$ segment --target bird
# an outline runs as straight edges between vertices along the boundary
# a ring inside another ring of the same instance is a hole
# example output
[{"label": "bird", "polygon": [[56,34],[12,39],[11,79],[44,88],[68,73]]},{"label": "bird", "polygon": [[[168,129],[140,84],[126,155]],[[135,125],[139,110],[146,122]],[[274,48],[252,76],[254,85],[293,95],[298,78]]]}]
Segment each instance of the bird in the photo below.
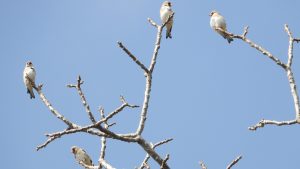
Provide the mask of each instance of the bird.
[{"label": "bird", "polygon": [[[168,19],[174,12],[173,13],[171,6],[172,8],[172,3],[168,1],[164,1],[166,2],[163,2],[161,7],[160,10],[160,17],[162,21],[162,23],[165,23]],[[168,38],[172,38],[171,32],[172,30],[173,23],[173,19],[172,17],[166,25],[167,30],[166,31],[166,39]]]},{"label": "bird", "polygon": [[[81,148],[76,146],[72,146],[71,148],[71,152],[73,153],[75,158],[78,163],[82,162],[83,163],[88,166],[93,166],[92,160],[91,159],[87,153]],[[88,169],[87,167],[86,169]]]},{"label": "bird", "polygon": [[27,89],[27,93],[30,95],[30,99],[35,98],[35,96],[33,90],[33,86],[35,86],[35,82],[36,72],[34,67],[31,61],[27,61],[23,73],[23,80],[25,85]]},{"label": "bird", "polygon": [[209,16],[211,17],[210,20],[210,25],[212,29],[213,29],[222,36],[226,39],[227,39],[228,43],[229,43],[234,40],[233,39],[233,38],[229,36],[231,35],[226,34],[226,33],[219,30],[217,28],[221,29],[225,31],[227,31],[227,28],[225,18],[216,11],[212,11]]}]

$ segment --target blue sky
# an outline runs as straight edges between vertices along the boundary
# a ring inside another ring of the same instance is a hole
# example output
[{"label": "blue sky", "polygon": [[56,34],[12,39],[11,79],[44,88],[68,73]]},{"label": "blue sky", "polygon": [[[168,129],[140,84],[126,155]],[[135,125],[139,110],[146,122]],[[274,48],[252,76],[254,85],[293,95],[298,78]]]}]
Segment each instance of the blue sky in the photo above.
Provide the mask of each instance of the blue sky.
[{"label": "blue sky", "polygon": [[[245,169],[256,168],[280,168],[297,169],[299,165],[298,158],[300,136],[297,134],[300,129],[298,125],[283,127],[268,126],[253,133],[246,129],[263,118],[275,120],[290,120],[294,118],[293,102],[285,72],[270,60],[241,41],[237,40],[230,44],[209,28],[209,12],[216,9],[226,17],[228,30],[235,33],[242,33],[244,26],[250,25],[248,37],[264,47],[283,61],[287,60],[288,38],[283,26],[286,22],[296,37],[300,37],[299,7],[300,2],[295,0],[278,1],[274,2],[257,0],[247,1],[230,0],[226,1],[216,1],[183,0],[173,1],[173,8],[176,13],[173,28],[173,39],[169,40],[163,39],[157,65],[153,76],[153,85],[149,113],[143,137],[152,142],[157,142],[167,138],[174,138],[174,141],[159,148],[158,152],[164,157],[166,153],[170,153],[169,165],[175,169],[192,168],[199,168],[198,161],[203,160],[209,168],[225,168],[229,162],[239,155],[244,156],[235,168]],[[82,86],[92,110],[99,119],[97,109],[101,104],[108,113],[120,105],[119,95],[124,95],[129,103],[142,105],[145,83],[143,73],[117,45],[116,41],[122,41],[144,64],[149,65],[153,49],[156,31],[147,21],[148,16],[159,23],[159,10],[162,0],[147,1],[143,0],[102,1],[98,0],[54,0],[50,1],[30,0],[0,0],[0,58],[2,65],[0,69],[2,81],[0,90],[2,94],[0,98],[2,115],[0,125],[1,138],[0,142],[4,151],[0,158],[2,168],[48,169],[81,168],[75,161],[70,151],[71,146],[76,145],[85,148],[95,162],[99,158],[100,138],[84,134],[69,135],[50,144],[47,148],[36,152],[36,146],[46,141],[45,133],[63,130],[66,126],[52,115],[39,99],[30,100],[22,80],[22,72],[26,61],[31,60],[34,64],[37,71],[37,82],[45,84],[43,90],[55,108],[71,120],[81,125],[90,124],[76,91],[65,87],[68,83],[75,83],[79,73],[85,82]],[[139,165],[146,153],[137,145],[108,140],[107,160],[118,169],[129,169]],[[123,111],[114,120],[118,124],[111,129],[117,133],[133,132],[138,125],[140,109]],[[293,68],[296,81],[300,85],[299,43],[294,49],[294,62]],[[159,167],[151,162],[154,169]]]}]

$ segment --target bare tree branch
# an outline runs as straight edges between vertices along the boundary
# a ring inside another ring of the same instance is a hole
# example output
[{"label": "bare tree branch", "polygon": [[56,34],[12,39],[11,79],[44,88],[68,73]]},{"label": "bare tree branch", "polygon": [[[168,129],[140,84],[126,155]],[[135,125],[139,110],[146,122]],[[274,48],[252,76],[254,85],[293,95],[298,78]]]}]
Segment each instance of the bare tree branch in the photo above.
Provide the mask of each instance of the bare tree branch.
[{"label": "bare tree branch", "polygon": [[[242,159],[242,156],[239,156],[231,162],[226,168],[226,169],[230,169]],[[201,169],[207,169],[207,168],[203,161],[201,161],[199,162]]]},{"label": "bare tree branch", "polygon": [[266,125],[275,125],[279,126],[288,125],[296,124],[297,122],[297,120],[285,121],[277,122],[279,121],[268,120],[264,120],[264,119],[260,121],[260,122],[253,126],[247,128],[250,130],[254,131],[258,128],[262,128]]},{"label": "bare tree branch", "polygon": [[96,123],[96,121],[94,117],[92,112],[91,111],[89,106],[87,102],[83,92],[82,91],[81,86],[84,82],[83,80],[82,82],[80,75],[79,75],[77,80],[77,84],[76,85],[70,84],[67,85],[67,87],[72,88],[76,88],[81,99],[83,106],[84,106],[87,113],[92,123]]},{"label": "bare tree branch", "polygon": [[[148,153],[145,158],[139,168],[140,169],[147,168],[148,164],[147,163],[150,158],[150,156]],[[153,150],[154,149],[157,147],[167,143],[173,140],[172,138],[168,139],[167,139],[157,143],[152,146]]]},{"label": "bare tree branch", "polygon": [[136,132],[137,135],[141,135],[144,129],[145,123],[147,116],[148,109],[150,97],[151,88],[152,84],[152,75],[156,62],[158,54],[159,48],[160,50],[160,46],[162,35],[162,31],[165,25],[173,18],[174,14],[175,13],[173,13],[162,26],[160,26],[156,24],[153,20],[149,19],[148,20],[152,25],[156,25],[155,27],[157,28],[157,33],[155,45],[151,61],[149,68],[149,72],[146,75],[146,87],[145,91],[144,100],[142,108],[141,117],[138,128]]},{"label": "bare tree branch", "polygon": [[295,111],[296,117],[295,115],[295,120],[285,121],[280,122],[271,120],[262,120],[257,124],[253,126],[249,127],[249,130],[256,130],[257,128],[261,128],[268,124],[280,126],[285,125],[300,124],[300,109],[299,96],[297,92],[297,89],[295,79],[292,71],[293,53],[293,43],[295,42],[299,42],[299,39],[295,39],[292,35],[292,33],[289,28],[287,24],[285,24],[284,28],[288,35],[289,39],[288,55],[288,59],[287,64],[283,63],[283,62],[268,51],[260,46],[256,44],[247,38],[246,37],[246,36],[248,32],[248,26],[244,28],[244,33],[241,35],[236,35],[218,28],[216,29],[232,37],[233,38],[240,39],[248,44],[263,54],[267,56],[272,60],[278,65],[285,70],[289,83],[294,103]]},{"label": "bare tree branch", "polygon": [[149,71],[144,64],[135,57],[122,43],[123,42],[117,42],[120,48],[124,50],[123,51],[135,62],[138,66],[140,66],[141,69],[145,71],[144,72],[148,74]]},{"label": "bare tree branch", "polygon": [[169,166],[166,164],[164,166],[163,163],[164,160],[155,152],[155,151],[152,145],[144,140],[142,137],[139,137],[138,139],[138,143],[148,154],[149,155],[161,166],[162,166],[162,164],[164,167],[164,169],[169,169]]},{"label": "bare tree branch", "polygon": [[[106,138],[104,135],[101,139],[101,149],[99,158],[98,163],[99,161],[99,165],[97,169],[102,169],[102,167],[106,168],[107,169],[113,169],[113,167],[105,161],[104,156],[105,158],[106,144]],[[104,109],[102,108],[99,109],[101,116],[101,118],[104,119],[105,117],[104,113]],[[109,126],[106,120],[104,123],[104,128],[107,129],[109,128]],[[126,103],[125,100],[126,99],[121,99],[125,101],[123,102]]]},{"label": "bare tree branch", "polygon": [[[135,105],[132,105],[127,102],[122,95],[120,98],[122,105],[117,108],[106,116],[104,116],[104,111],[100,109],[101,116],[101,120],[96,121],[92,113],[80,86],[84,83],[82,82],[80,75],[77,80],[77,84],[71,84],[66,86],[77,89],[83,105],[92,123],[92,124],[84,126],[80,126],[76,124],[69,121],[57,111],[53,108],[49,101],[45,97],[41,90],[42,85],[35,87],[39,94],[41,99],[54,115],[59,119],[66,123],[69,126],[65,130],[45,135],[48,137],[47,141],[43,144],[37,147],[37,150],[44,148],[50,143],[58,138],[60,138],[65,135],[81,132],[87,133],[101,137],[101,148],[98,166],[86,166],[85,164],[81,163],[84,167],[94,169],[100,169],[103,167],[109,169],[113,169],[113,167],[104,160],[106,149],[106,142],[108,138],[122,141],[127,142],[132,142],[136,143],[142,147],[146,151],[147,155],[145,162],[151,157],[157,162],[162,169],[169,169],[167,162],[169,156],[168,154],[164,160],[157,154],[154,149],[158,146],[167,143],[173,139],[168,139],[158,143],[153,146],[141,137],[141,135],[144,129],[147,116],[148,109],[150,97],[151,88],[152,84],[152,74],[154,70],[160,46],[163,28],[170,20],[174,16],[174,12],[167,20],[167,21],[160,26],[150,19],[149,20],[150,23],[157,28],[157,33],[156,40],[152,57],[151,62],[148,68],[141,62],[120,42],[118,42],[119,47],[145,72],[146,82],[145,92],[143,104],[141,111],[140,121],[137,129],[135,133],[119,134],[112,132],[108,128],[116,123],[108,124],[108,120],[109,120],[122,111],[125,107],[135,108],[139,106]],[[104,127],[101,125],[104,124]]]},{"label": "bare tree branch", "polygon": [[163,169],[166,167],[166,163],[169,159],[169,155],[168,153],[162,163],[160,168]]},{"label": "bare tree branch", "polygon": [[242,156],[239,156],[231,162],[227,167],[226,169],[231,169],[231,167],[232,167],[239,162],[240,159],[242,159]]},{"label": "bare tree branch", "polygon": [[250,40],[251,39],[246,38],[246,36],[248,32],[249,27],[247,25],[244,29],[244,33],[241,35],[236,35],[232,33],[225,31],[224,30],[220,28],[215,28],[219,31],[221,31],[225,33],[226,34],[227,34],[233,38],[240,39],[249,44],[249,45],[268,57],[272,60],[278,65],[282,67],[284,69],[286,69],[286,65],[279,59],[268,51],[259,45]]},{"label": "bare tree branch", "polygon": [[[52,106],[50,102],[45,96],[42,91],[42,87],[43,85],[41,84],[37,87],[34,86],[34,87],[38,93],[40,97],[43,102],[48,108],[54,116],[55,116],[59,119],[63,121],[69,128],[77,128],[78,126],[71,122],[67,119],[61,114]],[[29,79],[30,81],[30,78],[26,78]]]}]

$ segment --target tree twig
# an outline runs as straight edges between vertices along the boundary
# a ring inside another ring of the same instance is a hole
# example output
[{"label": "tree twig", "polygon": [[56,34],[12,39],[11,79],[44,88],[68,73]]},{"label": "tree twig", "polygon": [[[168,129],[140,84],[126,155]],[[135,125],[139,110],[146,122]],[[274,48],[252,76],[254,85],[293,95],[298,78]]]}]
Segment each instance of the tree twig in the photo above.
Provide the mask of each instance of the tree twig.
[{"label": "tree twig", "polygon": [[231,162],[226,168],[227,169],[231,169],[231,167],[232,167],[239,162],[240,159],[241,161],[242,157],[243,156],[239,156]]},{"label": "tree twig", "polygon": [[76,85],[70,84],[67,85],[67,87],[72,88],[76,88],[81,99],[83,106],[84,106],[89,118],[90,118],[90,119],[92,123],[96,123],[96,121],[94,117],[92,111],[91,113],[90,107],[87,102],[84,94],[81,88],[81,85],[85,82],[81,80],[81,76],[79,75],[77,79],[77,83]]},{"label": "tree twig", "polygon": [[248,26],[244,28],[244,33],[241,35],[236,35],[218,28],[217,29],[230,36],[233,38],[240,39],[248,44],[263,54],[267,56],[278,65],[285,70],[289,83],[294,103],[295,111],[296,116],[294,120],[286,121],[280,121],[282,122],[271,120],[262,120],[257,124],[253,126],[249,127],[249,130],[256,130],[257,128],[261,128],[268,124],[273,125],[281,126],[285,125],[300,124],[300,109],[299,96],[297,92],[297,89],[295,79],[292,71],[293,53],[293,46],[294,42],[299,42],[299,39],[294,38],[287,24],[285,24],[284,27],[285,30],[288,35],[289,39],[288,55],[287,64],[283,63],[283,62],[268,51],[259,45],[258,45],[247,38],[246,36],[248,32]]}]

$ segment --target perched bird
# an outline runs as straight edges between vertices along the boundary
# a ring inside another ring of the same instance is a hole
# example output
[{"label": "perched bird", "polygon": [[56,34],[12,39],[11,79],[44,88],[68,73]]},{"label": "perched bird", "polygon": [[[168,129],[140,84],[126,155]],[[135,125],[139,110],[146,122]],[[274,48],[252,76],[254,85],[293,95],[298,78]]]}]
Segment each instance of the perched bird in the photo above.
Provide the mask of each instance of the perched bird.
[{"label": "perched bird", "polygon": [[227,39],[227,40],[229,44],[232,40],[233,42],[233,38],[231,37],[227,34],[221,31],[216,29],[217,28],[221,29],[225,31],[227,31],[226,23],[225,18],[216,11],[212,11],[210,14],[210,25],[212,29],[213,29],[222,36],[226,39]]},{"label": "perched bird", "polygon": [[[162,21],[162,23],[165,23],[170,16],[174,13],[171,8],[172,5],[171,2],[167,1],[164,1],[160,9],[160,17]],[[166,38],[172,38],[171,34],[173,23],[173,19],[172,17],[166,25]]]},{"label": "perched bird", "polygon": [[93,166],[92,160],[91,159],[87,153],[83,149],[76,146],[74,146],[71,148],[71,152],[75,155],[74,156],[78,163],[82,162],[83,163],[86,165],[91,166]]},{"label": "perched bird", "polygon": [[36,71],[35,70],[31,61],[28,61],[26,64],[26,65],[23,72],[23,80],[25,85],[27,89],[27,93],[30,94],[30,99],[35,98],[35,96],[33,92],[33,87],[35,84]]}]

